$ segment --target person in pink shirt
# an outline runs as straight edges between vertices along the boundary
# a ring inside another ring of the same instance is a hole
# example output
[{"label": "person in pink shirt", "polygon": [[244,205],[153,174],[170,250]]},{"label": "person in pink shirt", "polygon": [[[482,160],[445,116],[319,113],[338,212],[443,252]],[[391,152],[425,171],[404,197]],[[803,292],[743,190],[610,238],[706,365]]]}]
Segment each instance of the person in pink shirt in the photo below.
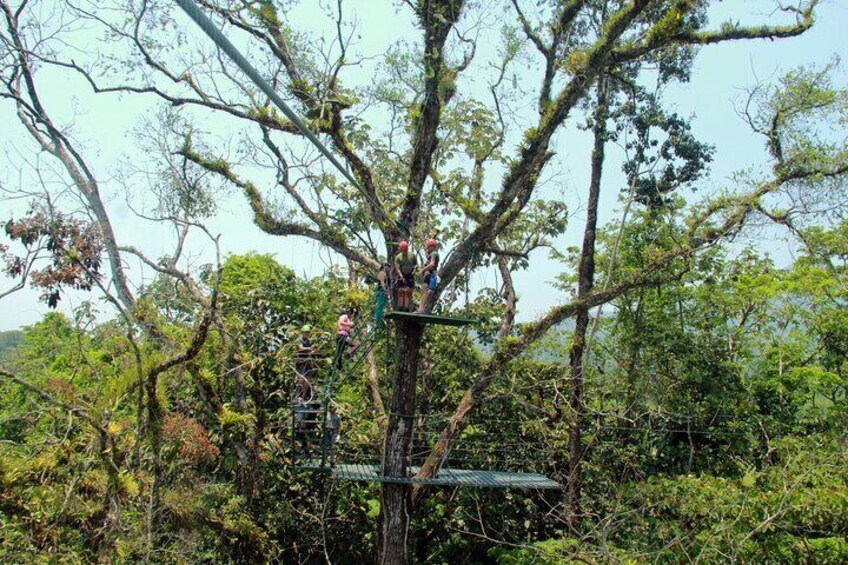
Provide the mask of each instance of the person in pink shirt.
[{"label": "person in pink shirt", "polygon": [[355,349],[355,345],[350,337],[350,333],[354,325],[347,310],[343,310],[337,322],[337,345],[335,359],[335,366],[337,370],[341,370],[343,361],[346,354],[345,348],[349,345],[349,349],[347,353],[351,352]]},{"label": "person in pink shirt", "polygon": [[338,328],[338,334],[341,335],[349,336],[350,331],[354,325],[349,316],[348,312],[343,310],[338,320],[337,324]]}]

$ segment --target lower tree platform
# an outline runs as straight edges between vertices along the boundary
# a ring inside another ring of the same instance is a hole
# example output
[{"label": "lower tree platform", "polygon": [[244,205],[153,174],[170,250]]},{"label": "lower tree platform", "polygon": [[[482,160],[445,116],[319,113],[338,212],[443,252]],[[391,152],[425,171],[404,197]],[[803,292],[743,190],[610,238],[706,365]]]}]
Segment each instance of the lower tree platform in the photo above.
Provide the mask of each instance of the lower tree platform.
[{"label": "lower tree platform", "polygon": [[460,326],[478,324],[480,320],[465,318],[442,316],[413,312],[389,311],[382,316],[386,319],[397,320],[421,323],[424,324],[428,323],[435,324],[453,326]]},{"label": "lower tree platform", "polygon": [[380,465],[356,464],[342,464],[331,467],[309,466],[302,466],[301,468],[328,473],[335,479],[386,483],[419,484],[442,486],[489,488],[561,489],[561,485],[541,474],[531,473],[518,473],[483,470],[470,470],[442,468],[436,477],[427,479],[417,478],[413,475],[418,472],[418,466],[410,469],[413,476],[405,477],[392,477],[382,476]]}]

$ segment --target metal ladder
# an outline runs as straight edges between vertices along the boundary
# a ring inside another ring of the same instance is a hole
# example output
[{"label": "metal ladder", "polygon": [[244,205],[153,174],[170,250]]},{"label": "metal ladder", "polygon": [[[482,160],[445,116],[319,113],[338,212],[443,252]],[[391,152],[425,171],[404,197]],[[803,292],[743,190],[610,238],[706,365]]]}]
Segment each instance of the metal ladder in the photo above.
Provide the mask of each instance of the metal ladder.
[{"label": "metal ladder", "polygon": [[304,452],[304,457],[309,458],[310,454],[308,446],[315,441],[320,441],[321,455],[318,468],[323,469],[327,468],[327,460],[329,456],[326,434],[327,414],[336,384],[345,378],[353,375],[386,332],[384,317],[387,301],[385,293],[380,289],[373,294],[367,310],[373,313],[373,319],[367,330],[363,329],[352,338],[356,347],[347,359],[334,358],[329,377],[312,385],[312,397],[301,405],[293,405],[292,416],[292,447],[295,454],[298,448],[297,441],[301,443],[300,447]]}]

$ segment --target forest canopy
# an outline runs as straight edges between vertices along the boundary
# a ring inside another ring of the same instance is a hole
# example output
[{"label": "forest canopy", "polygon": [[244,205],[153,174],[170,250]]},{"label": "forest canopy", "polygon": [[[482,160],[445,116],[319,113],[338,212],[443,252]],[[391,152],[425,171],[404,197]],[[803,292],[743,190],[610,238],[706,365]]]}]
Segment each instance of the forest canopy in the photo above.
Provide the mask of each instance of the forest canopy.
[{"label": "forest canopy", "polygon": [[[765,11],[741,9],[724,22],[713,0],[546,0],[542,1],[404,0],[390,3],[195,0],[193,4],[229,39],[341,165],[337,169],[298,126],[169,0],[0,0],[0,113],[14,129],[2,172],[2,308],[43,308],[40,320],[0,335],[0,562],[306,563],[842,563],[848,561],[848,208],[846,204],[848,94],[840,61],[828,51],[809,64],[750,81],[733,108],[752,141],[734,174],[720,178],[732,139],[704,139],[697,116],[680,108],[676,97],[703,71],[696,61],[720,45],[736,54],[755,41],[776,49],[815,33],[829,7],[815,0],[764,1]],[[558,488],[469,488],[428,484],[454,471],[519,480],[542,476]],[[377,30],[362,23],[381,9],[392,24]],[[371,481],[345,480],[352,467],[369,470]]]}]

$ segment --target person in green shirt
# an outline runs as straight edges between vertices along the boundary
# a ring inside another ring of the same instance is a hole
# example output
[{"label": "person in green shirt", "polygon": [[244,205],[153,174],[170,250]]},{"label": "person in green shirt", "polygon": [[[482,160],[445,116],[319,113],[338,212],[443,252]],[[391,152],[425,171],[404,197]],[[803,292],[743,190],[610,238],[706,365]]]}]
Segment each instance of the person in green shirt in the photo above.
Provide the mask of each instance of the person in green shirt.
[{"label": "person in green shirt", "polygon": [[417,260],[414,254],[410,252],[408,242],[402,240],[399,244],[400,253],[395,256],[395,269],[398,280],[398,295],[396,308],[400,311],[412,311],[412,295],[415,284],[414,279],[415,270],[417,265]]},{"label": "person in green shirt", "polygon": [[437,248],[437,243],[435,239],[430,238],[425,243],[425,247],[427,254],[425,264],[420,271],[422,278],[421,290],[422,294],[421,301],[418,310],[419,314],[425,312],[430,294],[436,289],[437,283],[437,279],[436,272],[438,268],[440,257]]}]

